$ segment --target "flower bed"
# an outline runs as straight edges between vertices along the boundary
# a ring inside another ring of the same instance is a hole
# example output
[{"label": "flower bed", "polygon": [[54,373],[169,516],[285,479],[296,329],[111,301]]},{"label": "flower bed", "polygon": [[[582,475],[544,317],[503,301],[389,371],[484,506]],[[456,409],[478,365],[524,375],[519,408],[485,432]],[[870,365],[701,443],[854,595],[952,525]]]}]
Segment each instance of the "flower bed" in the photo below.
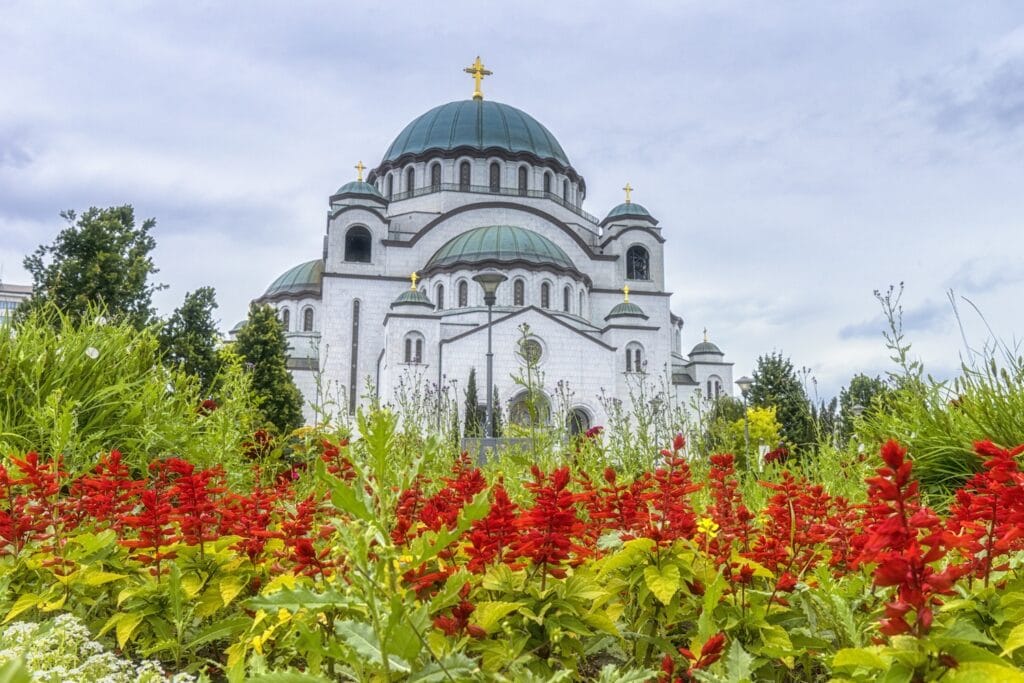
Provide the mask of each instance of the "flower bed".
[{"label": "flower bed", "polygon": [[894,441],[883,446],[863,503],[845,499],[777,463],[760,483],[768,502],[758,508],[742,494],[751,474],[736,473],[732,455],[714,455],[704,475],[695,477],[679,436],[648,471],[627,477],[610,467],[592,476],[573,466],[484,474],[465,456],[453,459],[449,473],[429,480],[422,466],[396,467],[390,457],[398,437],[395,418],[383,411],[365,419],[359,441],[322,440],[278,478],[257,472],[248,491],[229,490],[223,471],[171,458],[155,462],[143,473],[130,471],[117,451],[105,454],[90,473],[71,478],[58,458],[10,457],[0,471],[0,603],[5,623],[73,614],[99,639],[128,658],[158,660],[166,670],[242,681],[288,670],[294,680],[596,680],[975,680],[1024,680],[1024,582],[1019,571],[1024,549],[1024,476],[1016,450],[976,443],[986,466],[939,513],[921,501],[910,455]]}]

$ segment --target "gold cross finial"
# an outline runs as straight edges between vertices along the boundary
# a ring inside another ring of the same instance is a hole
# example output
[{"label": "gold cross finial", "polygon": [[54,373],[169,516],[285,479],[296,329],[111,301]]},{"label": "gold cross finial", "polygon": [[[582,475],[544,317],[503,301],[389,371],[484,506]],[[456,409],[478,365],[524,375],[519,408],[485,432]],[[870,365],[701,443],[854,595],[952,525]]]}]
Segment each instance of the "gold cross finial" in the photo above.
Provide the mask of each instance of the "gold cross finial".
[{"label": "gold cross finial", "polygon": [[622,188],[625,192],[625,203],[631,203],[631,193],[634,188],[627,182],[625,186]]},{"label": "gold cross finial", "polygon": [[492,71],[485,69],[483,63],[478,55],[475,61],[471,66],[464,69],[464,72],[472,75],[474,80],[474,87],[473,100],[483,100],[483,95],[481,89],[481,85],[482,79],[486,76],[492,75]]},{"label": "gold cross finial", "polygon": [[411,284],[410,288],[412,292],[417,290],[417,282],[420,278],[416,272],[413,272],[410,276]]},{"label": "gold cross finial", "polygon": [[706,327],[703,330],[703,340],[706,344],[709,341],[708,336],[708,331]]},{"label": "gold cross finial", "polygon": [[354,167],[357,171],[357,180],[361,183],[363,180],[363,172],[366,168],[363,164],[361,160]]},{"label": "gold cross finial", "polygon": [[622,290],[624,295],[624,303],[628,303],[629,301],[629,292],[630,290],[628,285],[625,285]]}]

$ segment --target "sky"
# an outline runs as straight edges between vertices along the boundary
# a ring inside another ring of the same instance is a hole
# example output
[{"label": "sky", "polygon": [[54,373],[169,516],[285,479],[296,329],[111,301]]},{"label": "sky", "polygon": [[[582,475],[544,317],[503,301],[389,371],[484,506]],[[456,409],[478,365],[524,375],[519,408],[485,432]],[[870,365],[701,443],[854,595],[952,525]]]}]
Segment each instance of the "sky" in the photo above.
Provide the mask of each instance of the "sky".
[{"label": "sky", "polygon": [[705,326],[740,374],[750,374],[760,354],[779,352],[807,371],[809,393],[828,399],[858,371],[876,375],[894,369],[882,333],[886,323],[873,292],[903,282],[904,332],[928,371],[942,378],[994,340],[1014,347],[1024,325],[1024,2],[650,2],[227,3],[193,2],[16,3],[0,0],[0,281],[29,283],[22,259],[64,227],[59,211],[131,203],[138,218],[156,218],[158,311],[167,315],[198,286],[216,287],[222,331],[244,318],[248,302],[289,266],[320,256],[330,193],[354,177],[357,160],[373,167],[408,121],[440,103],[470,97],[473,81],[461,71],[479,54],[494,74],[484,82],[485,96],[526,110],[553,132],[587,183],[586,211],[601,216],[622,200],[623,185],[661,221],[674,311],[685,319],[684,348],[700,341]]}]

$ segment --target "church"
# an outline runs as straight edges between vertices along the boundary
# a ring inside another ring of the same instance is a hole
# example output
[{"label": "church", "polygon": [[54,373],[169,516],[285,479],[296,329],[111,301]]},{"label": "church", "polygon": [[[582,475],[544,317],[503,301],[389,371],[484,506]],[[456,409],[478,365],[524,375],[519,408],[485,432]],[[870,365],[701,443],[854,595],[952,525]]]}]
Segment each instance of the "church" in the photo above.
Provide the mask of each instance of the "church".
[{"label": "church", "polygon": [[[486,400],[485,374],[488,331],[493,339],[493,378],[505,415],[520,416],[523,391],[512,377],[522,374],[525,348],[543,375],[549,403],[556,383],[569,388],[572,405],[562,407],[576,430],[604,423],[607,417],[601,395],[628,400],[631,384],[645,379],[682,404],[732,393],[732,365],[707,337],[685,354],[682,348],[684,318],[673,312],[665,281],[665,241],[676,236],[633,198],[627,182],[624,200],[600,218],[583,210],[588,185],[555,136],[542,124],[519,108],[483,98],[482,79],[490,73],[478,59],[467,70],[476,85],[471,98],[438,105],[410,122],[391,143],[375,168],[356,165],[357,177],[330,195],[322,256],[288,269],[255,301],[276,307],[290,346],[289,367],[307,402],[317,401],[318,386],[350,411],[375,397],[388,404],[412,382],[454,387],[460,404],[470,371],[475,367],[481,403]],[[485,272],[502,274],[490,311],[475,276]]]}]

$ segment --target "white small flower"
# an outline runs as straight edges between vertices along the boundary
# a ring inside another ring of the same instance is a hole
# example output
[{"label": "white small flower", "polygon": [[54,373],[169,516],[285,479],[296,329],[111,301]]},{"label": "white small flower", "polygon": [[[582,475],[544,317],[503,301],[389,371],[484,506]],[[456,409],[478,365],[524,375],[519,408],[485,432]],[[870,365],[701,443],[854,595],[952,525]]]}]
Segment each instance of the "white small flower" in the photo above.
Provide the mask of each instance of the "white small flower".
[{"label": "white small flower", "polygon": [[85,355],[94,360],[98,358],[100,354],[98,350],[94,347],[89,346],[85,351]]}]

